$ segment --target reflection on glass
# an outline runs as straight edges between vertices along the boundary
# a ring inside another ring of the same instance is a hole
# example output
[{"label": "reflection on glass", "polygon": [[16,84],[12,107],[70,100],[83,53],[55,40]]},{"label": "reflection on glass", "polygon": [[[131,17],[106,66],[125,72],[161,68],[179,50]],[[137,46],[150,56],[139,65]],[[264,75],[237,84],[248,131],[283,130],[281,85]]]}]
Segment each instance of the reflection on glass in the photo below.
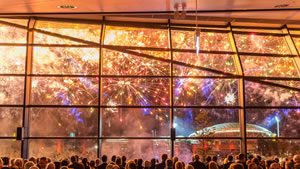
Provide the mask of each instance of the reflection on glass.
[{"label": "reflection on glass", "polygon": [[231,80],[225,79],[208,79],[186,78],[176,78],[174,81],[174,105],[184,106],[201,105],[203,106],[208,105],[216,106],[221,105],[227,105],[229,106],[238,105],[238,85],[237,80],[229,79]]},{"label": "reflection on glass", "polygon": [[57,77],[35,77],[32,78],[31,101],[32,104],[40,104],[63,105],[93,105],[98,103],[97,99],[98,99],[98,78],[82,78],[84,77],[76,78],[71,78],[63,77],[65,78]]},{"label": "reflection on glass", "polygon": [[258,140],[252,139],[248,139],[247,142],[247,149],[248,153],[253,154],[258,154],[262,156],[270,159],[274,159],[274,157],[282,157],[280,158],[288,157],[291,159],[292,156],[293,158],[293,155],[298,154],[300,153],[300,140],[296,139],[297,140],[291,140],[271,139],[256,139]]},{"label": "reflection on glass", "polygon": [[25,66],[26,48],[26,47],[5,46],[0,46],[0,73],[7,74],[24,74]]},{"label": "reflection on glass", "polygon": [[169,131],[170,133],[170,110],[157,108],[157,109],[142,108],[138,109],[139,108],[133,109],[107,108],[102,110],[102,136],[120,136],[143,137],[157,137],[170,136]]},{"label": "reflection on glass", "polygon": [[254,76],[265,76],[270,77],[268,76],[279,77],[299,77],[299,75],[297,71],[297,68],[292,58],[284,57],[273,57],[253,56],[241,56],[241,61],[244,69],[244,73],[245,75]]},{"label": "reflection on glass", "polygon": [[[125,53],[118,52],[116,51],[103,49],[103,74],[108,75],[140,75],[138,76],[147,75],[169,75],[170,73],[170,65],[169,63],[156,60],[133,55]],[[169,52],[147,51],[136,51],[137,53],[141,53],[149,55],[152,57],[157,58],[168,58],[169,56]]]},{"label": "reflection on glass", "polygon": [[[247,105],[254,106],[299,106],[300,104],[300,94],[298,91],[290,89],[286,89],[283,87],[290,87],[297,88],[300,86],[300,82],[298,81],[265,81],[271,83],[270,85],[254,82],[249,81],[245,81],[245,101]],[[282,87],[272,86],[272,84],[283,85]]]},{"label": "reflection on glass", "polygon": [[72,137],[81,136],[98,136],[98,110],[94,108],[77,108],[34,108],[30,109],[30,136],[68,136]]},{"label": "reflection on glass", "polygon": [[[227,33],[204,32],[201,32],[200,35],[200,50],[217,51],[232,51],[231,46],[229,41],[229,37]],[[195,31],[184,31],[172,30],[172,42],[173,48],[184,49],[195,49]]]},{"label": "reflection on glass", "polygon": [[15,108],[5,107],[1,107],[0,110],[0,123],[1,125],[0,136],[11,137],[15,137],[16,135],[16,133],[17,127],[21,127],[22,125],[22,108]]},{"label": "reflection on glass", "polygon": [[[240,152],[240,141],[238,140],[230,140],[210,139],[201,140],[197,139],[198,140],[191,139],[187,140],[181,139],[177,139],[175,143],[174,152],[174,156],[178,156],[180,160],[186,163],[187,163],[191,162],[191,158],[194,154],[198,154],[203,157],[212,156],[224,157],[228,155],[239,154]],[[221,163],[224,161],[217,161]]]},{"label": "reflection on glass", "polygon": [[38,32],[35,32],[34,37],[34,43],[37,44],[86,44],[80,41],[84,40],[84,41],[95,43],[99,43],[100,39],[101,25],[81,24],[73,23],[59,22],[41,21],[37,21],[35,25],[35,29],[40,29],[47,32],[52,33],[58,34],[57,36],[53,35],[50,35]]},{"label": "reflection on glass", "polygon": [[33,68],[33,73],[42,74],[74,74],[93,75],[97,75],[99,71],[99,49],[93,48],[64,48],[58,47],[60,48],[46,47],[34,47]]},{"label": "reflection on glass", "polygon": [[20,158],[21,154],[21,143],[22,142],[18,141],[11,139],[12,140],[4,139],[6,140],[1,139],[0,142],[0,149],[1,149],[0,153],[0,157],[5,157],[16,158]]},{"label": "reflection on glass", "polygon": [[[262,134],[255,135],[251,136],[254,137],[264,137],[262,136],[275,137],[279,136],[282,137],[300,137],[300,131],[298,126],[300,126],[300,109],[287,109],[281,108],[283,109],[247,109],[246,111],[247,123],[254,124],[258,125],[260,130]],[[272,133],[271,135],[267,135],[263,134],[265,130],[267,130]]]},{"label": "reflection on glass", "polygon": [[77,140],[71,139],[65,140],[59,139],[35,140],[37,139],[33,140],[30,140],[29,143],[30,148],[29,151],[29,156],[32,157],[32,156],[37,157],[47,157],[51,159],[62,159],[69,158],[71,154],[72,155],[77,155],[80,157],[85,157],[89,159],[96,159],[97,157],[97,140],[85,139],[81,139]]},{"label": "reflection on glass", "polygon": [[138,105],[142,106],[157,105],[169,105],[169,79],[159,78],[146,78],[148,79],[142,78],[103,78],[102,81],[103,89],[102,98],[102,105]]},{"label": "reflection on glass", "polygon": [[149,47],[153,47],[166,48],[169,46],[168,43],[168,31],[167,29],[163,30],[158,29],[142,28],[126,27],[106,26],[105,29],[105,35],[104,44],[107,45],[129,46]]},{"label": "reflection on glass", "polygon": [[170,158],[170,141],[168,140],[161,139],[157,140],[153,139],[144,140],[140,140],[134,139],[136,140],[118,139],[107,139],[102,142],[101,152],[103,152],[110,157],[117,154],[117,155],[121,156],[126,155],[127,159],[131,159],[140,158],[149,160],[153,158],[160,159],[162,154],[164,153],[169,155]]},{"label": "reflection on glass", "polygon": [[176,133],[177,137],[183,136],[188,137],[235,137],[240,136],[240,132],[239,119],[238,109],[205,109],[187,108],[182,109],[174,109],[174,121],[173,125],[176,129]]},{"label": "reflection on glass", "polygon": [[[25,45],[27,38],[27,28],[21,29],[23,28],[19,28],[6,24],[4,24],[0,23],[0,43],[24,43]],[[10,23],[10,20],[5,20],[7,21],[6,22]],[[11,20],[12,22],[12,24],[14,24],[14,20]],[[25,22],[27,22],[27,20],[22,20]],[[19,21],[23,22],[20,20],[19,20]]]},{"label": "reflection on glass", "polygon": [[[173,56],[174,61],[177,61],[184,64],[182,65],[175,63],[174,68],[175,68],[174,73],[175,76],[210,76],[217,75],[221,76],[224,74],[218,72],[220,72],[236,74],[236,72],[233,57],[232,55],[222,54],[206,54],[202,53],[197,56],[196,53],[183,53],[175,52],[174,51]],[[197,69],[197,67],[205,68],[206,70],[207,71],[203,70]],[[189,67],[189,65],[190,65],[194,67]],[[197,66],[196,69],[194,66]],[[222,60],[221,62],[219,61]]]},{"label": "reflection on glass", "polygon": [[290,54],[289,46],[287,44],[283,36],[265,36],[257,35],[254,33],[250,34],[252,35],[247,34],[247,35],[240,34],[236,34],[235,37],[237,47],[239,52],[243,52],[260,53],[264,53],[283,54]]},{"label": "reflection on glass", "polygon": [[0,76],[0,104],[12,104],[14,105],[19,104],[23,104],[24,90],[24,77],[17,77],[9,76],[11,77]]}]

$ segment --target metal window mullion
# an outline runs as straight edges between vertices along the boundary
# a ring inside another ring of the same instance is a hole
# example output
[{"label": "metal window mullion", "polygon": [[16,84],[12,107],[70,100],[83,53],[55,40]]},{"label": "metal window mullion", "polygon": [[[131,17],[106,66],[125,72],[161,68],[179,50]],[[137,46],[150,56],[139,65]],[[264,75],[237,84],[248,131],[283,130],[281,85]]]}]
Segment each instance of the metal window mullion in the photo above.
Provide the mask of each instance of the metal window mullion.
[{"label": "metal window mullion", "polygon": [[247,150],[247,144],[246,123],[246,119],[245,100],[245,85],[244,71],[242,65],[241,60],[236,43],[233,32],[232,27],[230,22],[228,25],[230,32],[229,34],[231,45],[233,49],[233,50],[236,54],[234,56],[234,61],[237,71],[239,75],[242,75],[242,79],[239,80],[238,91],[239,95],[239,104],[242,108],[243,109],[239,109],[240,130],[241,136],[241,152],[246,154]]},{"label": "metal window mullion", "polygon": [[98,124],[98,137],[97,141],[98,145],[97,150],[97,156],[98,158],[101,156],[102,152],[101,153],[102,147],[102,111],[102,107],[101,109],[102,101],[102,80],[103,62],[103,57],[102,52],[103,54],[102,48],[104,40],[105,32],[105,17],[103,17],[103,22],[102,22],[100,38],[99,55],[99,71],[98,88]]},{"label": "metal window mullion", "polygon": [[[173,55],[172,38],[171,25],[171,21],[172,20],[168,19],[168,29],[169,39],[170,57],[171,62],[170,69],[170,76],[171,74],[170,83],[170,102],[171,106],[170,117],[170,133],[172,136],[172,131],[174,120],[174,100],[173,85],[174,77],[173,66],[174,68],[173,61]],[[170,139],[171,141],[171,155],[173,158],[174,154],[174,140]]]},{"label": "metal window mullion", "polygon": [[29,103],[30,105],[31,82],[31,77],[27,75],[32,73],[32,64],[33,50],[33,46],[28,45],[32,43],[33,43],[34,38],[34,34],[33,29],[35,24],[35,20],[34,18],[30,18],[28,21],[27,32],[27,44],[26,53],[25,70],[24,89],[23,111],[23,117],[22,126],[24,129],[24,138],[27,138],[23,140],[22,139],[21,152],[21,157],[24,158],[28,158],[29,148],[29,140],[27,139],[29,136],[29,129],[30,131],[29,124],[29,113],[26,107]]}]

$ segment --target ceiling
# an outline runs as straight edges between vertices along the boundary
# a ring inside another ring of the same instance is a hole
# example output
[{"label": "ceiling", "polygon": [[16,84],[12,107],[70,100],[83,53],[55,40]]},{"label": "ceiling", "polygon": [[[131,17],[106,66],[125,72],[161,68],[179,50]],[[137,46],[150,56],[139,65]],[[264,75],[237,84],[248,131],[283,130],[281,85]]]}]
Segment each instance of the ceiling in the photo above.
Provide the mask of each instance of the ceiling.
[{"label": "ceiling", "polygon": [[[182,2],[186,3],[186,11],[188,11],[187,15],[189,19],[194,19],[194,13],[190,11],[196,11],[195,0],[15,0],[11,1],[7,0],[0,0],[0,17],[23,16],[55,17],[72,18],[98,19],[103,15],[129,17],[135,17],[162,18],[164,19],[173,18],[174,4],[177,2]],[[198,0],[198,15],[208,21],[214,21],[218,20],[241,22],[263,22],[271,24],[296,24],[300,25],[300,0]],[[72,5],[78,7],[75,9],[62,9],[57,7],[61,5]],[[274,7],[276,6],[286,6],[284,7]]]}]

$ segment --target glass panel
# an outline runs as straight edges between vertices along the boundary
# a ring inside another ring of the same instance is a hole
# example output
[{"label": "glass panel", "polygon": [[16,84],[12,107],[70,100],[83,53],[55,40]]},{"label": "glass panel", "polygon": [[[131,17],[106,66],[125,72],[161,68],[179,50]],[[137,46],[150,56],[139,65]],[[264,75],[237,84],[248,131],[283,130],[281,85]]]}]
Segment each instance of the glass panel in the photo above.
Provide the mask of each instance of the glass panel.
[{"label": "glass panel", "polygon": [[22,108],[14,108],[4,107],[0,107],[0,123],[1,125],[0,136],[11,137],[15,137],[16,135],[17,127],[22,127],[22,112],[23,114]]},{"label": "glass panel", "polygon": [[300,137],[300,132],[299,128],[300,124],[300,109],[247,109],[246,111],[247,123],[253,125],[248,129],[246,130],[251,130],[251,134],[250,136],[248,131],[247,136],[252,137],[273,137],[277,136],[288,137]]},{"label": "glass panel", "polygon": [[79,78],[55,77],[32,77],[31,104],[40,104],[63,105],[94,105],[98,103],[98,78],[82,78],[84,77]]},{"label": "glass panel", "polygon": [[[200,53],[197,57],[196,53],[183,53],[175,52],[174,51],[173,56],[174,61],[178,61],[174,64],[174,75],[177,76],[212,76],[216,75],[223,76],[222,72],[236,74],[236,72],[233,57],[232,55],[222,54],[208,54]],[[196,69],[198,68],[196,67],[202,68],[206,69],[204,70]],[[194,67],[189,67],[189,65],[193,66]],[[183,65],[179,64],[181,63],[185,64]],[[219,61],[222,60],[222,62]]]},{"label": "glass panel", "polygon": [[268,57],[258,56],[260,57],[254,56],[241,56],[241,59],[244,70],[244,74],[246,75],[253,76],[263,76],[270,77],[268,76],[283,77],[299,77],[297,70],[297,68],[292,58],[286,57]]},{"label": "glass panel", "polygon": [[170,109],[164,109],[156,108],[158,109],[142,108],[138,109],[138,108],[125,109],[125,108],[107,108],[102,110],[102,136],[120,136],[143,137],[153,137],[170,136]]},{"label": "glass panel", "polygon": [[[43,21],[37,21],[34,28],[49,32],[50,33],[58,34],[58,36],[53,35],[49,35],[37,32],[35,32],[34,37],[34,42],[37,44],[85,44],[85,43],[81,41],[86,41],[94,43],[99,43],[100,39],[101,25],[82,24],[74,23],[59,22]],[[65,37],[69,37],[73,39],[71,40],[67,40],[69,39]]]},{"label": "glass panel", "polygon": [[24,74],[25,69],[26,53],[26,47],[5,46],[0,46],[0,73],[7,74]]},{"label": "glass panel", "polygon": [[181,136],[188,137],[228,137],[236,137],[240,136],[239,116],[238,109],[207,109],[187,108],[182,109],[174,109],[174,127],[176,127],[176,134],[179,138]]},{"label": "glass panel", "polygon": [[98,110],[94,108],[31,108],[29,114],[30,112],[30,136],[68,136],[72,137],[81,136],[98,136]]},{"label": "glass panel", "polygon": [[293,40],[297,49],[298,49],[299,52],[300,50],[300,38],[297,38],[293,37]]},{"label": "glass panel", "polygon": [[208,79],[186,78],[175,78],[174,83],[174,104],[180,106],[188,106],[199,105],[203,106],[210,105],[222,105],[231,106],[238,105],[238,80],[228,79]]},{"label": "glass panel", "polygon": [[87,139],[76,139],[64,139],[66,140],[58,139],[49,139],[45,140],[29,140],[29,157],[42,157],[44,156],[54,160],[58,160],[68,158],[72,155],[77,155],[80,157],[85,157],[91,159],[96,159],[97,157],[97,151],[98,147],[97,144],[97,140]]},{"label": "glass panel", "polygon": [[105,35],[104,44],[107,45],[129,46],[150,47],[168,48],[168,30],[166,29],[156,29],[144,28],[124,27],[110,26],[106,26],[105,29]]},{"label": "glass panel", "polygon": [[264,53],[283,54],[290,54],[290,51],[288,46],[284,38],[285,37],[277,36],[265,36],[253,34],[249,35],[250,34],[243,35],[245,34],[234,34],[235,38],[237,47],[239,52],[243,52],[260,53]]},{"label": "glass panel", "polygon": [[[212,139],[198,140],[190,139],[188,140],[178,139],[175,141],[174,152],[174,156],[180,157],[179,158],[179,159],[187,164],[191,162],[192,161],[192,157],[194,154],[198,154],[203,157],[211,156],[215,156],[219,157],[218,160],[219,167],[222,163],[223,165],[223,159],[220,157],[225,157],[228,155],[235,155],[240,153],[240,141],[238,140],[228,140]],[[204,162],[204,159],[200,160]]]},{"label": "glass panel", "polygon": [[95,48],[63,48],[57,47],[59,48],[49,47],[34,47],[33,68],[33,73],[42,74],[76,74],[93,75],[97,75],[99,71],[99,49]]},{"label": "glass panel", "polygon": [[161,139],[157,140],[151,139],[145,140],[139,139],[141,140],[136,140],[116,139],[107,139],[102,142],[101,152],[103,152],[110,157],[113,155],[123,156],[124,155],[129,159],[141,158],[145,160],[150,160],[153,158],[160,159],[162,154],[168,154],[169,158],[170,156],[170,142],[169,140]]},{"label": "glass panel", "polygon": [[157,105],[169,105],[169,79],[157,78],[146,78],[148,79],[142,78],[103,78],[102,81],[103,85],[102,102],[103,105],[138,105],[142,106]]},{"label": "glass panel", "polygon": [[[12,25],[9,25],[10,21],[10,20],[6,20],[5,22],[9,23],[7,24],[0,23],[0,42],[3,43],[23,43],[25,44],[27,40],[27,28],[21,29],[23,28],[18,28]],[[15,24],[14,21],[15,20],[11,20],[11,24]],[[27,20],[24,20],[24,22],[27,22]],[[1,20],[3,20],[2,18]]]},{"label": "glass panel", "polygon": [[[154,59],[142,57],[116,51],[104,49],[103,52],[103,74],[108,75],[140,75],[138,76],[147,75],[169,75],[170,73],[170,64],[166,62],[159,61]],[[139,53],[143,53],[155,58],[168,58],[169,56],[169,52],[151,51],[135,51]]]},{"label": "glass panel", "polygon": [[[264,82],[271,83],[270,85],[266,84],[259,83],[257,82],[245,81],[245,99],[246,105],[253,106],[299,106],[300,104],[300,95],[299,91],[296,91],[300,85],[300,81],[261,81]],[[286,87],[292,87],[292,89],[288,88],[283,88]],[[282,85],[280,86],[274,86],[275,85]]]},{"label": "glass panel", "polygon": [[0,104],[23,104],[24,90],[24,77],[12,77],[0,76]]},{"label": "glass panel", "polygon": [[[204,32],[203,32],[201,32],[200,35],[200,49],[202,50],[215,51],[232,51],[232,49],[229,41],[229,37],[227,33]],[[184,49],[195,49],[195,31],[186,31],[172,30],[172,42],[173,48]]]},{"label": "glass panel", "polygon": [[17,141],[13,139],[10,140],[6,139],[0,139],[0,149],[1,149],[0,153],[0,157],[5,157],[16,158],[20,158],[21,156],[21,142],[19,141]]},{"label": "glass panel", "polygon": [[258,154],[266,158],[267,159],[274,159],[274,157],[286,158],[287,157],[292,160],[293,155],[299,154],[300,152],[300,140],[285,140],[277,139],[279,140],[273,139],[256,139],[258,140],[252,139],[248,139],[247,142],[247,150],[249,154]]}]

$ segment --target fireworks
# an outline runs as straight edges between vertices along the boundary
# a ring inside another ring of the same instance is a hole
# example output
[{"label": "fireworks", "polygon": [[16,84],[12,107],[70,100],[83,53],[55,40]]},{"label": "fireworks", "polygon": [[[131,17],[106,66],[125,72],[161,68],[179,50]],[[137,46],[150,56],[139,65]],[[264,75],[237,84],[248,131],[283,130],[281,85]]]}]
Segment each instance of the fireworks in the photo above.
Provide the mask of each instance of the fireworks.
[{"label": "fireworks", "polygon": [[[25,104],[37,105],[70,106],[74,105],[101,106],[110,106],[106,108],[79,108],[75,107],[46,109],[42,107],[28,109],[30,120],[30,136],[70,136],[91,136],[96,137],[103,136],[160,137],[169,137],[171,102],[175,106],[187,106],[182,109],[174,109],[176,128],[182,136],[188,136],[195,131],[218,123],[231,122],[239,123],[238,109],[193,109],[188,106],[239,106],[241,78],[230,78],[230,75],[242,76],[237,69],[240,64],[243,66],[244,76],[272,77],[299,77],[298,67],[293,57],[265,56],[271,54],[291,54],[289,47],[283,36],[267,36],[251,34],[235,34],[235,41],[239,52],[255,53],[262,56],[239,55],[242,63],[237,63],[237,55],[227,53],[234,51],[235,46],[231,46],[229,33],[201,32],[200,52],[198,56],[195,52],[174,51],[172,58],[169,40],[169,33],[167,29],[135,28],[131,27],[105,26],[104,39],[104,45],[100,52],[101,25],[72,24],[38,21],[35,28],[41,30],[34,33],[34,43],[32,61],[32,72],[27,72],[30,76],[28,90],[24,89],[26,42],[27,30],[4,25],[0,25],[0,38],[2,43],[23,43],[25,46],[0,46],[0,74],[18,74],[18,76],[0,76],[0,104],[23,105],[24,91],[29,91],[30,102]],[[284,89],[284,85],[295,88],[300,86],[298,81],[266,81],[280,85],[276,87],[269,85],[245,80],[245,106],[299,106],[300,98],[299,91]],[[86,142],[76,141],[69,146],[68,140],[45,141],[45,140],[30,141],[30,145],[39,144],[30,148],[30,154],[37,156],[56,148],[56,157],[64,157],[63,148],[74,154],[75,149],[80,149],[79,153],[93,157],[96,156],[97,139]],[[263,112],[266,116],[248,115],[247,120],[251,123],[256,123],[273,131],[274,127],[270,120],[275,114],[280,118],[283,124],[288,124],[290,129],[295,128],[296,123],[287,123],[285,119],[299,119],[299,114],[288,110],[281,113],[274,109]],[[172,45],[173,49],[195,49],[195,31],[187,31],[171,30]],[[12,110],[3,107],[0,111],[0,121],[7,120],[5,128],[15,128],[7,116],[13,114]],[[153,156],[158,155],[168,143],[160,143],[156,141],[152,147],[147,145]],[[98,133],[98,110],[101,114],[102,133]],[[6,130],[1,136],[13,136],[13,130]],[[113,106],[137,106],[137,108],[118,108]],[[105,150],[110,147],[110,143],[106,142],[101,149]],[[123,145],[119,145],[123,152],[130,151]],[[141,147],[150,142],[135,142]],[[46,128],[43,134],[38,131],[40,127]],[[207,51],[215,51],[221,54],[204,53]],[[291,136],[285,131],[281,131],[283,136]],[[67,45],[71,46],[49,47],[52,45]],[[140,48],[128,50],[126,46]],[[155,108],[146,108],[149,106],[162,106]],[[37,46],[43,43],[50,46]],[[147,47],[156,48],[153,51]],[[173,61],[173,70],[170,69]],[[250,118],[258,121],[249,121]],[[20,113],[17,118],[21,120]],[[300,44],[296,42],[298,49]],[[81,45],[79,48],[73,45]],[[47,122],[42,120],[46,118]]]}]

